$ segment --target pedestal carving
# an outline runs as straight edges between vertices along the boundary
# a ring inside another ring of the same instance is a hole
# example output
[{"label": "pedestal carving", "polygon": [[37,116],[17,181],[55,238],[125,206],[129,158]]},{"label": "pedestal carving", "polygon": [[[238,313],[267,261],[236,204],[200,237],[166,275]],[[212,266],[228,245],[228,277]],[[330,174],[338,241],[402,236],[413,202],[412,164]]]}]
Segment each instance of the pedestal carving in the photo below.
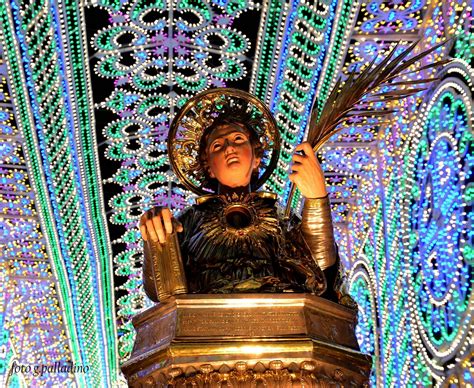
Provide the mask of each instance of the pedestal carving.
[{"label": "pedestal carving", "polygon": [[164,387],[299,387],[362,386],[367,384],[371,365],[370,357],[359,352],[355,335],[356,313],[342,306],[309,294],[256,294],[200,295],[195,294],[172,297],[137,316],[133,320],[137,335],[132,357],[121,367],[131,387],[153,386]]}]

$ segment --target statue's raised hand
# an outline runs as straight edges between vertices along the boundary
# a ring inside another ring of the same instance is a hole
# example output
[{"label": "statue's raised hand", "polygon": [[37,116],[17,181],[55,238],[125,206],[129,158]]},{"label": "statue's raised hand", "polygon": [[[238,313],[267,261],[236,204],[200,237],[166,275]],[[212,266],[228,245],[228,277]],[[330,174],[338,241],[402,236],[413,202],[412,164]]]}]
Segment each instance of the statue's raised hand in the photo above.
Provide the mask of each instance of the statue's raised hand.
[{"label": "statue's raised hand", "polygon": [[[295,147],[295,153],[293,157],[292,173],[289,176],[290,181],[296,184],[302,195],[307,198],[321,198],[326,196],[327,194],[323,172],[314,152],[311,146],[307,141]],[[296,153],[301,150],[301,154]]]},{"label": "statue's raised hand", "polygon": [[143,214],[140,219],[140,230],[142,238],[146,241],[148,234],[153,241],[158,241],[162,244],[166,243],[167,236],[175,231],[182,232],[184,227],[173,217],[169,208],[154,207]]}]

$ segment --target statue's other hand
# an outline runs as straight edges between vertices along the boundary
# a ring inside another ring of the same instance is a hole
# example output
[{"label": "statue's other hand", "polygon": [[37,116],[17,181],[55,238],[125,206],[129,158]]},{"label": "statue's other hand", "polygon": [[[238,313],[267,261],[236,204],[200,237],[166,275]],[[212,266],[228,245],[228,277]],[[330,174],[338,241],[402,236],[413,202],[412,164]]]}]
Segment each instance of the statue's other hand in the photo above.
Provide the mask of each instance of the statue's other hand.
[{"label": "statue's other hand", "polygon": [[182,232],[183,228],[180,222],[173,217],[169,208],[154,207],[146,212],[141,216],[139,225],[140,227],[140,232],[143,240],[147,241],[148,236],[155,242],[159,241],[162,245],[166,242],[167,236],[175,231]]},{"label": "statue's other hand", "polygon": [[[304,142],[296,147],[296,152],[293,157],[292,173],[289,176],[290,181],[296,184],[302,195],[307,198],[321,198],[326,196],[327,194],[323,172],[314,152],[311,146],[308,142]],[[296,153],[301,150],[301,154]]]}]

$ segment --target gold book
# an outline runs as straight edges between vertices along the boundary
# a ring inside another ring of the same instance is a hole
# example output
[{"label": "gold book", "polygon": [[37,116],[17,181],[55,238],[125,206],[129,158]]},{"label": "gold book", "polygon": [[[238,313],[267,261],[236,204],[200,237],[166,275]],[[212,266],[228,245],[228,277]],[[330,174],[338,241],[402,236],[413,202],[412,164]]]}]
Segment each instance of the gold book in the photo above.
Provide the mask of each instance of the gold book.
[{"label": "gold book", "polygon": [[159,300],[162,301],[174,295],[187,293],[186,279],[177,234],[176,232],[167,235],[166,244],[161,244],[157,241],[153,241],[148,235],[149,248],[152,255],[154,278],[156,282]]}]

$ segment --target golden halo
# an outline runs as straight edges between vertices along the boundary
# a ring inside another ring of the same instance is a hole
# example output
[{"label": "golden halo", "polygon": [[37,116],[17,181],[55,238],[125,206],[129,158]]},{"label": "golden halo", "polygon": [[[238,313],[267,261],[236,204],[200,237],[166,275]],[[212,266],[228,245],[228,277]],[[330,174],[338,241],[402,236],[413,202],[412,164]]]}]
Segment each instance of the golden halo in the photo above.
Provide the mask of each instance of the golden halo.
[{"label": "golden halo", "polygon": [[186,102],[171,123],[168,139],[168,153],[171,165],[176,175],[186,188],[199,195],[208,194],[213,191],[206,184],[205,175],[199,157],[200,140],[206,128],[210,126],[219,113],[235,107],[243,107],[252,117],[257,119],[259,123],[257,130],[257,135],[264,148],[264,156],[261,163],[265,170],[251,188],[255,190],[262,186],[274,170],[278,161],[280,146],[280,135],[275,121],[269,109],[256,97],[244,91],[231,88],[216,88],[207,90],[198,94]]}]

